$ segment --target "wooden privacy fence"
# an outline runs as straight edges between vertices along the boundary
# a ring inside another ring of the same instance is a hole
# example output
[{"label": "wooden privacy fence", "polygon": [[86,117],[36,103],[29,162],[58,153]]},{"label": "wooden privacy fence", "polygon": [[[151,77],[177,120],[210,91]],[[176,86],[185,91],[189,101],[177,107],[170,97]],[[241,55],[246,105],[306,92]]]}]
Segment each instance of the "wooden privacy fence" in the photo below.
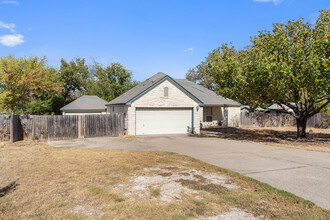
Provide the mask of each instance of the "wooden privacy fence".
[{"label": "wooden privacy fence", "polygon": [[[282,113],[253,113],[241,112],[240,125],[242,127],[274,127],[295,126],[296,124],[296,119],[292,116],[288,114]],[[323,128],[328,128],[329,126],[329,122],[326,115],[322,113],[318,113],[308,119],[307,124],[308,127]]]},{"label": "wooden privacy fence", "polygon": [[[112,136],[118,136],[125,133],[125,114],[101,114],[99,115],[57,115],[51,116],[29,115],[15,115],[13,120],[14,132],[13,137],[14,141],[26,139],[52,140],[71,139],[83,137]],[[10,136],[10,116],[6,115],[2,115],[0,118],[0,140],[9,140]]]}]

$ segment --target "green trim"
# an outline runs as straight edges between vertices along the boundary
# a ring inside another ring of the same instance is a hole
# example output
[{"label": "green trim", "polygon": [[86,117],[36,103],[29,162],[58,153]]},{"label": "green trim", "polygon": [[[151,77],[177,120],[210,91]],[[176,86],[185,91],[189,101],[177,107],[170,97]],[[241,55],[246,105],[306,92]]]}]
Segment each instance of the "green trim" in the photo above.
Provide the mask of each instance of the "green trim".
[{"label": "green trim", "polygon": [[192,109],[192,126],[191,133],[194,134],[194,106]]},{"label": "green trim", "polygon": [[106,111],[106,107],[105,109],[60,109],[60,111]]},{"label": "green trim", "polygon": [[199,106],[204,107],[210,107],[214,106],[219,107],[240,107],[244,105],[238,105],[224,104],[202,104]]},{"label": "green trim", "polygon": [[148,88],[143,91],[131,99],[127,102],[124,104],[128,105],[132,104],[133,101],[141,96],[155,87],[167,79],[173,82],[173,83],[184,91],[194,99],[198,102],[199,106],[200,104],[201,106],[202,102],[188,91],[173,79],[172,78],[168,76],[164,76],[164,77],[152,85]]},{"label": "green trim", "polygon": [[111,104],[108,103],[104,105],[106,106],[119,105],[126,106],[126,103],[121,103]]}]

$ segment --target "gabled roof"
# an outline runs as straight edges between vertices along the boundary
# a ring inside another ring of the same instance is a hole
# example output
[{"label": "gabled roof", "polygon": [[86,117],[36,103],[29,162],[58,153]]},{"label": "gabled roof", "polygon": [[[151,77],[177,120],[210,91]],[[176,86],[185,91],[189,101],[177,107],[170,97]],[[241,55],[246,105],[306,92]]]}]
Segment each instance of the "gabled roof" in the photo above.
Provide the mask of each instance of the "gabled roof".
[{"label": "gabled roof", "polygon": [[227,99],[204,87],[193,82],[183,79],[174,79],[169,76],[165,74],[160,72],[151,77],[120,96],[109,102],[107,105],[128,105],[132,103],[136,99],[154,87],[162,82],[167,79],[186,92],[189,96],[195,100],[202,106],[241,106],[241,104],[230,99]]},{"label": "gabled roof", "polygon": [[61,108],[60,111],[68,111],[79,110],[77,111],[86,110],[105,110],[107,102],[104,100],[95,95],[83,95],[70,103]]},{"label": "gabled roof", "polygon": [[183,87],[200,100],[203,104],[205,106],[225,105],[232,106],[241,106],[241,104],[233,100],[225,98],[219,95],[218,95],[213,91],[208,89],[201,85],[195,83],[191,81],[184,79],[176,79],[177,82]]},{"label": "gabled roof", "polygon": [[167,76],[166,75],[166,74],[160,72],[149,78],[145,81],[141,83],[124,93],[118,97],[110,101],[107,105],[116,105],[120,104],[124,105],[127,103],[136,96],[138,95],[147,89],[152,86],[160,80]]}]

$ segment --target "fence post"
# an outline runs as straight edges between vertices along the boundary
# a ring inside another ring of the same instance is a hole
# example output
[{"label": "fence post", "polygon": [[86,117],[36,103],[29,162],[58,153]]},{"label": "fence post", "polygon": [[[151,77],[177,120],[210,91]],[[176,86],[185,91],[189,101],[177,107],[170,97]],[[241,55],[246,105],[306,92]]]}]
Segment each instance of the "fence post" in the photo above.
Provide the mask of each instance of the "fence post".
[{"label": "fence post", "polygon": [[10,117],[10,142],[13,143],[14,142],[13,137],[14,130],[13,127],[13,122],[14,118],[13,120],[14,116],[13,114],[11,115],[10,115],[9,119]]}]

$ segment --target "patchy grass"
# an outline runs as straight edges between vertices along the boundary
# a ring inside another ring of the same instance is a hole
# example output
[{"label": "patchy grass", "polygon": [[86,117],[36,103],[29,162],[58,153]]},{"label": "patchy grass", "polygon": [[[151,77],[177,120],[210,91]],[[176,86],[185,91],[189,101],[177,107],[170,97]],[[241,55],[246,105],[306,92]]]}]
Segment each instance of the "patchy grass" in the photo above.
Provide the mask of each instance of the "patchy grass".
[{"label": "patchy grass", "polygon": [[[0,219],[142,219],[186,219],[217,215],[237,208],[250,213],[257,217],[272,219],[330,219],[330,212],[294,195],[241,175],[188,157],[173,153],[90,149],[76,149],[54,148],[42,142],[24,141],[13,144],[0,144],[0,197]],[[181,199],[168,202],[161,201],[159,198],[163,192],[159,186],[150,186],[150,199],[135,200],[125,195],[125,191],[115,189],[120,185],[126,184],[136,177],[157,176],[163,178],[173,179],[175,175],[181,175],[182,179],[177,182],[190,189],[199,192],[198,196],[182,193]],[[225,176],[228,180],[228,184],[236,184],[237,188],[226,188],[221,185],[207,182],[207,177],[214,175]],[[189,182],[189,170],[195,170],[199,172]]]},{"label": "patchy grass", "polygon": [[150,192],[151,196],[156,197],[154,198],[159,198],[161,194],[161,189],[159,187],[155,188],[151,186],[149,189],[150,189]]},{"label": "patchy grass", "polygon": [[318,141],[310,142],[306,142],[291,141],[287,138],[296,138],[296,127],[263,127],[241,128],[236,128],[232,127],[230,128],[220,128],[208,129],[206,130],[222,132],[227,135],[223,138],[242,141],[254,142],[259,143],[279,146],[293,148],[315,151],[326,152],[330,152],[330,129],[307,128],[306,131],[308,133],[309,130],[313,130],[313,136],[306,134],[309,139],[315,139]]}]

